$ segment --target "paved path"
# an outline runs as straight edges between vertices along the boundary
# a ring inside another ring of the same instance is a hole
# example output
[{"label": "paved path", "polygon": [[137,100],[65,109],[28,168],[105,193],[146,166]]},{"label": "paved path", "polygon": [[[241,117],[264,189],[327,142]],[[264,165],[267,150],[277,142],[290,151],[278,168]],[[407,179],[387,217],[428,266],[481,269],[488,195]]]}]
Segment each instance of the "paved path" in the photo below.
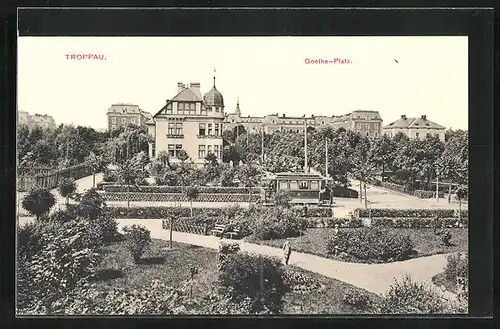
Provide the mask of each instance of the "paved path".
[{"label": "paved path", "polygon": [[[436,274],[442,272],[446,263],[446,255],[437,255],[404,261],[385,264],[364,264],[343,262],[304,253],[293,252],[290,259],[290,264],[306,270],[345,282],[377,294],[384,294],[396,278],[400,278],[405,274],[410,274],[415,281],[431,282],[431,278]],[[173,241],[214,249],[218,249],[221,240],[213,236],[205,236],[173,231]],[[139,224],[147,227],[151,232],[152,238],[169,240],[169,231],[162,228],[162,220],[151,219],[147,220],[141,219],[119,219],[119,230],[128,225]],[[245,242],[240,242],[240,246],[243,251],[273,256],[282,257],[282,250],[277,248]]]}]

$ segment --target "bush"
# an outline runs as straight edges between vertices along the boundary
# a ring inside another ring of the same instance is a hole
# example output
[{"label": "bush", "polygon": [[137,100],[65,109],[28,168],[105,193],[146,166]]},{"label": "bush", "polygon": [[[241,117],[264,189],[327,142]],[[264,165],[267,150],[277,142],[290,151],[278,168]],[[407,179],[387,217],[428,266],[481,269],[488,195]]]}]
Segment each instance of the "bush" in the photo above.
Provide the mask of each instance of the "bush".
[{"label": "bush", "polygon": [[286,207],[290,207],[290,203],[292,200],[291,194],[287,191],[278,191],[275,195],[274,200],[274,204],[277,206]]},{"label": "bush", "polygon": [[118,180],[118,176],[116,172],[117,171],[106,169],[105,168],[103,175],[103,181],[106,182],[117,182]]},{"label": "bush", "polygon": [[306,218],[307,224],[307,228],[333,228],[337,225],[341,228],[356,228],[363,227],[363,223],[361,219],[357,218],[348,219],[344,218],[324,218],[321,217],[317,218]]},{"label": "bush", "polygon": [[284,280],[285,284],[289,290],[296,291],[309,291],[319,289],[321,285],[318,280],[314,279],[312,276],[305,274],[301,272],[289,270],[284,272]]},{"label": "bush", "polygon": [[[457,212],[453,209],[377,209],[370,209],[358,208],[355,210],[357,217],[368,218],[370,212],[372,218],[377,217],[396,218],[400,217],[417,218],[432,218],[439,215],[439,218],[448,218],[457,217]],[[463,217],[467,217],[468,213],[462,211]]]},{"label": "bush", "polygon": [[377,228],[361,228],[352,230],[339,230],[338,234],[330,237],[327,242],[327,251],[329,255],[335,255],[336,247],[340,253],[345,253],[351,259],[366,262],[387,262],[403,260],[409,259],[413,251],[413,244],[411,240],[408,236],[402,236],[395,234],[388,230]]},{"label": "bush", "polygon": [[405,276],[401,281],[396,280],[394,284],[390,286],[389,290],[385,296],[384,294],[382,301],[379,306],[379,312],[383,314],[430,314],[445,313],[449,310],[449,306],[439,293],[430,287],[424,284],[414,282],[409,276]]},{"label": "bush", "polygon": [[355,190],[342,186],[337,186],[332,189],[332,196],[335,197],[354,198],[358,198],[359,193]]},{"label": "bush", "polygon": [[[224,291],[237,301],[244,301],[247,297],[251,299],[251,305],[250,309],[251,313],[258,313],[267,310],[273,314],[277,314],[281,312],[282,308],[282,298],[288,290],[284,282],[282,265],[281,260],[262,255],[251,255],[243,253],[228,254],[224,264],[219,274],[219,281]],[[261,294],[261,275],[263,275],[264,281],[263,291]]]},{"label": "bush", "polygon": [[[435,191],[416,190],[412,190],[409,186],[404,186],[393,183],[387,182],[379,182],[381,183],[376,185],[393,191],[395,191],[401,193],[410,195],[421,198],[431,198],[435,197]],[[444,198],[444,191],[439,191],[438,194],[440,198]]]},{"label": "bush", "polygon": [[219,251],[218,257],[219,265],[219,269],[223,268],[228,255],[237,253],[240,251],[240,247],[238,243],[221,243],[219,246],[218,253]]},{"label": "bush", "polygon": [[467,254],[458,253],[456,254],[452,254],[447,257],[447,262],[444,273],[446,279],[450,282],[456,283],[457,278],[460,277],[464,278],[468,278],[468,258]]},{"label": "bush", "polygon": [[142,255],[151,242],[150,231],[146,227],[139,225],[133,225],[131,226],[127,226],[123,228],[124,235],[126,239],[127,243],[127,247],[131,253],[135,263],[139,263]]},{"label": "bush", "polygon": [[93,276],[100,260],[99,247],[99,241],[92,234],[92,225],[87,221],[70,221],[62,224],[54,222],[28,225],[19,230],[19,250],[18,305],[21,308],[35,307],[37,305],[50,307],[55,300],[61,298],[81,281]]},{"label": "bush", "polygon": [[[378,227],[397,228],[434,228],[434,218],[379,218],[375,217],[377,218],[372,218],[372,226]],[[457,218],[439,218],[439,226],[442,227],[449,228],[458,227]],[[461,224],[467,227],[467,220],[465,217]]]},{"label": "bush", "polygon": [[[215,187],[199,186],[198,188],[201,194],[256,194],[260,195],[260,188],[231,187]],[[180,186],[139,186],[139,188],[131,186],[129,191],[139,191],[139,190],[143,193],[184,193],[186,187]],[[104,185],[103,188],[105,192],[127,192],[127,185]]]},{"label": "bush", "polygon": [[273,208],[263,208],[260,213],[256,214],[249,222],[250,228],[255,239],[265,240],[278,239],[290,237],[295,237],[300,235],[301,231],[307,227],[307,222],[303,219],[299,217],[292,211],[286,208],[275,207]]},{"label": "bush", "polygon": [[26,195],[22,202],[23,208],[27,210],[30,214],[35,215],[38,220],[40,217],[48,213],[53,206],[55,205],[56,201],[54,196],[50,190],[44,189],[33,189]]},{"label": "bush", "polygon": [[293,209],[292,210],[297,216],[304,217],[331,217],[333,216],[333,212],[332,208],[311,207],[307,207],[307,216],[304,216],[304,214],[303,207],[295,206],[291,208]]},{"label": "bush", "polygon": [[356,308],[364,310],[370,309],[373,307],[373,303],[374,304],[369,295],[361,291],[357,290],[349,289],[344,294],[343,298],[343,302],[348,305],[354,306]]}]

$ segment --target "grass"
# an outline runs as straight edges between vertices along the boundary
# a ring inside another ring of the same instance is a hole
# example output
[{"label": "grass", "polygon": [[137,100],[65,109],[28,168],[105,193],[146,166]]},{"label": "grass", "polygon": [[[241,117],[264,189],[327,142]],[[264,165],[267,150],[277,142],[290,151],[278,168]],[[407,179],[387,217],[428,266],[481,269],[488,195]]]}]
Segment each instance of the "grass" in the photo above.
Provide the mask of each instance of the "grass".
[{"label": "grass", "polygon": [[[396,228],[390,230],[398,235],[409,235],[411,240],[415,243],[415,257],[421,257],[439,254],[456,252],[461,251],[467,251],[468,247],[468,229],[453,228],[449,230],[452,236],[451,242],[451,246],[441,246],[441,236],[434,234],[432,229],[416,229]],[[312,228],[306,230],[304,234],[300,237],[290,238],[290,242],[294,251],[312,254],[324,257],[335,258],[332,256],[328,255],[326,247],[328,238],[333,234],[333,228]],[[275,240],[270,240],[260,241],[266,245],[281,248],[286,239],[279,239]]]},{"label": "grass", "polygon": [[[123,241],[115,242],[105,247],[105,254],[99,268],[96,285],[104,290],[111,288],[126,288],[131,290],[138,288],[155,280],[170,286],[179,286],[190,278],[188,266],[195,263],[199,269],[192,292],[194,296],[200,297],[217,290],[218,264],[216,251],[205,248],[179,243],[173,243],[173,248],[169,250],[167,241],[153,239],[149,249],[143,256],[140,264],[135,264]],[[377,301],[380,297],[340,281],[294,267],[288,267],[294,271],[305,273],[319,281],[324,287],[320,290],[304,293],[289,292],[284,296],[283,314],[350,314],[366,312],[345,304],[342,299],[346,290],[350,289],[363,291]]]}]

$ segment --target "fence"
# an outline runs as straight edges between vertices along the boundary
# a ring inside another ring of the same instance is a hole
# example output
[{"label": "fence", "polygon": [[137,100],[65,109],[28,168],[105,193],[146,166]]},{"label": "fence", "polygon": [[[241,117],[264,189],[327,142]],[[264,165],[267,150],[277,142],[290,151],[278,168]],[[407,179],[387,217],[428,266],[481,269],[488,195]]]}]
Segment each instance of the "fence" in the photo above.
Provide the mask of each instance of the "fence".
[{"label": "fence", "polygon": [[17,174],[17,190],[21,192],[27,191],[34,187],[36,183],[36,177],[42,175],[46,175],[54,171],[54,168],[44,167],[18,167]]},{"label": "fence", "polygon": [[[172,230],[180,232],[191,233],[193,234],[206,235],[208,234],[208,226],[206,225],[202,225],[190,224],[182,222],[178,222],[174,221],[173,225]],[[170,229],[170,220],[168,219],[163,219],[162,226],[163,229]]]},{"label": "fence", "polygon": [[84,165],[80,165],[58,170],[51,173],[40,175],[35,176],[35,185],[40,188],[51,189],[57,187],[60,178],[68,178],[70,177],[76,180],[92,174],[91,170],[88,166]]},{"label": "fence", "polygon": [[[185,194],[181,193],[152,193],[132,192],[128,193],[118,192],[100,192],[101,196],[107,201],[121,201],[144,202],[188,202],[189,200]],[[204,193],[200,193],[194,202],[256,202],[260,200],[260,195],[250,194],[228,194],[216,193],[212,194]]]}]

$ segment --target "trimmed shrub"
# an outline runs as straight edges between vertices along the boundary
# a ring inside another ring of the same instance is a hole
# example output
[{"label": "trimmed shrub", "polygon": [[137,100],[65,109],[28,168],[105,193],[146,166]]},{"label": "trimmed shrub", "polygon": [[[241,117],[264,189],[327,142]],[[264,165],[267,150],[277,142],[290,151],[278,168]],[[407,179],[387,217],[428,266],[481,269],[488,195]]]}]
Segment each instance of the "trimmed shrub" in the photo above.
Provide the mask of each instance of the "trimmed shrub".
[{"label": "trimmed shrub", "polygon": [[[201,194],[256,194],[260,195],[260,188],[232,187],[212,187],[200,186],[198,188]],[[141,185],[139,186],[131,186],[129,191],[139,191],[143,193],[184,193],[185,187],[181,186],[145,186]],[[121,185],[104,185],[103,188],[105,192],[127,192],[127,186]]]},{"label": "trimmed shrub", "polygon": [[23,208],[27,210],[30,214],[35,215],[38,220],[44,215],[46,215],[55,204],[56,202],[55,198],[51,191],[46,189],[33,189],[25,196],[22,202]]},{"label": "trimmed shrub", "polygon": [[[371,218],[377,217],[396,218],[400,217],[427,218],[431,218],[437,216],[441,218],[447,218],[458,217],[458,211],[451,209],[380,209],[378,208],[374,209],[370,209],[358,208],[354,211],[357,217],[367,218],[371,212]],[[462,217],[468,217],[468,211],[462,211]]]},{"label": "trimmed shrub", "polygon": [[[108,201],[134,201],[138,202],[142,201],[147,202],[174,202],[183,201],[185,202],[190,201],[189,197],[183,193],[153,193],[133,192],[129,193],[125,192],[102,192],[101,195]],[[214,193],[216,194],[202,193],[204,194],[199,194],[195,201],[200,202],[256,202],[260,200],[260,195],[252,194],[230,194]]]},{"label": "trimmed shrub", "polygon": [[348,259],[366,262],[387,262],[403,260],[409,259],[413,252],[413,244],[409,236],[400,236],[386,229],[374,228],[361,228],[353,230],[339,230],[338,235],[332,235],[327,242],[327,253],[334,256],[337,249],[341,254],[344,253]]},{"label": "trimmed shrub", "polygon": [[343,302],[348,305],[350,305],[356,308],[364,310],[370,309],[372,308],[374,303],[373,302],[369,295],[363,292],[358,290],[348,289],[344,294],[343,298]]},{"label": "trimmed shrub", "polygon": [[[333,212],[332,208],[311,207],[307,207],[307,217],[332,217],[333,213]],[[294,206],[296,207],[292,207],[292,211],[298,215],[298,216],[302,217],[304,216],[303,211],[303,207],[302,207]]]},{"label": "trimmed shrub", "polygon": [[[261,255],[253,255],[242,253],[237,253],[233,254],[228,254],[219,274],[219,282],[222,287],[222,292],[228,294],[236,301],[242,301],[246,299],[251,303],[250,313],[259,313],[263,311],[267,311],[272,314],[279,314],[282,309],[282,299],[288,289],[284,281],[283,274],[282,264],[279,259]],[[261,287],[261,274],[263,277],[263,287]]]},{"label": "trimmed shrub", "polygon": [[394,284],[390,286],[389,291],[383,296],[383,300],[379,305],[379,312],[383,314],[432,314],[447,313],[449,310],[449,306],[447,303],[436,290],[425,284],[415,282],[408,276],[404,276],[402,280],[396,280]]},{"label": "trimmed shrub", "polygon": [[[372,226],[378,227],[397,228],[434,228],[434,219],[429,217],[427,218],[379,218],[375,217],[377,218],[372,218]],[[458,227],[457,218],[439,218],[439,226],[442,228],[451,228]],[[463,218],[462,225],[467,226],[467,218]]]},{"label": "trimmed shrub", "polygon": [[133,258],[135,263],[139,263],[142,255],[151,242],[150,231],[146,227],[139,225],[131,225],[123,228],[124,235],[126,239],[128,248]]},{"label": "trimmed shrub", "polygon": [[73,178],[65,178],[63,177],[59,179],[58,188],[59,193],[62,197],[66,198],[66,203],[69,204],[69,198],[76,192],[77,188],[75,181]]},{"label": "trimmed shrub", "polygon": [[307,228],[334,228],[337,224],[341,228],[356,228],[363,227],[363,223],[361,219],[357,218],[348,219],[346,218],[324,218],[320,217],[318,218],[306,218],[307,224]]}]

